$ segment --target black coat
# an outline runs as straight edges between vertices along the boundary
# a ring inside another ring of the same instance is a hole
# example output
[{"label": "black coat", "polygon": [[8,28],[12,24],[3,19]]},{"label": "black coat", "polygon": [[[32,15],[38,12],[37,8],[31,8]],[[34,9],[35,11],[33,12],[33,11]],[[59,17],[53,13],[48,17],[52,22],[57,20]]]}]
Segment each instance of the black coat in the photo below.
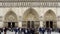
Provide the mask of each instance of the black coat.
[{"label": "black coat", "polygon": [[4,31],[5,33],[7,30],[7,28],[5,28]]}]

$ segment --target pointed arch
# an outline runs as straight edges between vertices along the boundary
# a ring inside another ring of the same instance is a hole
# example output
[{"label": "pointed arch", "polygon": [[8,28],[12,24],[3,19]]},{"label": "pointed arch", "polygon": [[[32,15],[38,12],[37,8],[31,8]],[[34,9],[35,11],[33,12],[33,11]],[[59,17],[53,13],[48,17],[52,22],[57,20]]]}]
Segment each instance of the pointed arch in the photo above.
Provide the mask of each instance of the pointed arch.
[{"label": "pointed arch", "polygon": [[46,25],[44,27],[48,28],[52,28],[52,29],[57,27],[56,15],[52,10],[48,10],[44,15],[44,23],[45,21],[44,25]]},{"label": "pointed arch", "polygon": [[33,17],[37,19],[38,20],[39,20],[39,16],[35,9],[31,8],[30,8],[26,10],[23,15],[23,20],[26,20],[27,18],[32,16]]},{"label": "pointed arch", "polygon": [[[32,8],[30,8],[26,10],[23,15],[23,21],[22,25],[23,27],[32,28],[38,28],[40,24],[39,17],[38,13]],[[25,24],[24,25],[24,23],[25,23]]]},{"label": "pointed arch", "polygon": [[52,10],[48,10],[44,15],[44,20],[56,20],[56,15]]},{"label": "pointed arch", "polygon": [[11,10],[7,12],[4,19],[5,22],[12,22],[10,21],[14,22],[18,22],[17,15]]}]

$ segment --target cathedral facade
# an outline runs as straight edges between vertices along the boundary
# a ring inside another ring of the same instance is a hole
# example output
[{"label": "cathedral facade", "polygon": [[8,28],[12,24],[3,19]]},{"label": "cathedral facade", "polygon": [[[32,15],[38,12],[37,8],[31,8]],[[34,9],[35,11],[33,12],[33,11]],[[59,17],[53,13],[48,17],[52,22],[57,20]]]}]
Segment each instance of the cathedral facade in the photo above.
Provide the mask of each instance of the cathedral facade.
[{"label": "cathedral facade", "polygon": [[50,28],[60,28],[60,4],[59,0],[0,0],[0,28],[7,27],[14,27],[18,26],[16,27],[27,28],[37,28],[41,27]]}]

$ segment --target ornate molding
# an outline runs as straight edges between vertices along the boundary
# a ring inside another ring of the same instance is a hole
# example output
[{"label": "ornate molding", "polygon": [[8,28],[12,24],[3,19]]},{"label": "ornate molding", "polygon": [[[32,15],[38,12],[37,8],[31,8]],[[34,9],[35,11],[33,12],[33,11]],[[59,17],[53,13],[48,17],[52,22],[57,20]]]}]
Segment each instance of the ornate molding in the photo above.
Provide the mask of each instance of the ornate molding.
[{"label": "ornate molding", "polygon": [[60,0],[0,0],[1,1],[5,1],[3,2],[7,1],[11,2],[9,1],[13,2],[17,1],[21,2],[19,1],[24,1],[28,2],[28,1],[32,2],[32,1],[36,2],[39,1],[37,2],[44,1],[55,2],[60,1]]},{"label": "ornate molding", "polygon": [[0,7],[60,7],[60,2],[0,2]]},{"label": "ornate molding", "polygon": [[0,17],[0,22],[4,21],[3,20],[3,17],[1,15]]}]

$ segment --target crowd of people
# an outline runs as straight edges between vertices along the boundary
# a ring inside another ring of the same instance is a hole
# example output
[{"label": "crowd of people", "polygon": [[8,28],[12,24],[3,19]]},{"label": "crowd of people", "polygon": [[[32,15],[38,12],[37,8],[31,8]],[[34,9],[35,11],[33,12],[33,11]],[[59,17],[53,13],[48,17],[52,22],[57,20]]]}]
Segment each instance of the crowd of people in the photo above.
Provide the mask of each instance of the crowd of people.
[{"label": "crowd of people", "polygon": [[60,33],[60,28],[46,28],[42,27],[44,28],[39,28],[39,30],[40,34],[44,34],[46,30],[47,34],[51,34],[51,32],[56,32]]},{"label": "crowd of people", "polygon": [[26,34],[35,34],[35,29],[33,28],[20,28],[16,27],[12,28],[8,28],[4,27],[6,28],[0,28],[0,33],[1,34],[1,32],[5,31],[4,32],[4,34],[6,34],[6,33],[8,30],[12,32],[13,32],[14,30],[15,34],[17,34],[18,31],[18,34],[23,34],[21,33]]},{"label": "crowd of people", "polygon": [[[39,28],[37,30],[35,28],[18,28],[18,27],[15,27],[15,28],[6,28],[6,27],[5,28],[0,28],[0,34],[1,34],[1,32],[3,32],[4,31],[4,34],[6,34],[7,31],[9,30],[9,31],[12,31],[13,32],[14,30],[15,34],[17,34],[18,31],[18,34],[35,34],[36,31],[39,31],[40,34],[44,34],[46,30],[48,34],[51,34],[52,31],[58,31],[60,33],[60,29],[59,28],[53,29],[52,28],[44,28],[43,26],[42,28]],[[36,31],[35,30],[36,30]]]}]

